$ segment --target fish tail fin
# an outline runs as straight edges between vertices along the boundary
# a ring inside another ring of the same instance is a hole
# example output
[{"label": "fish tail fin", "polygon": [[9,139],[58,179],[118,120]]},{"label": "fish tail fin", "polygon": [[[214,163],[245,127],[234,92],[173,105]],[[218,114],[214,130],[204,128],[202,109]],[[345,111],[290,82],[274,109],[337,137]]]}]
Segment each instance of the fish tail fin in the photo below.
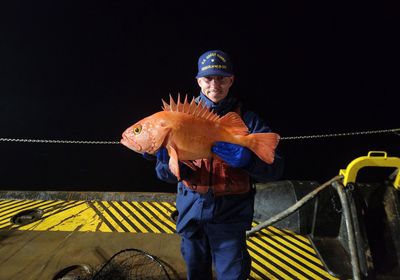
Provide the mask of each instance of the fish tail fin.
[{"label": "fish tail fin", "polygon": [[255,133],[244,136],[247,142],[246,147],[256,154],[260,159],[269,164],[273,163],[275,155],[275,150],[279,142],[280,136],[275,133]]}]

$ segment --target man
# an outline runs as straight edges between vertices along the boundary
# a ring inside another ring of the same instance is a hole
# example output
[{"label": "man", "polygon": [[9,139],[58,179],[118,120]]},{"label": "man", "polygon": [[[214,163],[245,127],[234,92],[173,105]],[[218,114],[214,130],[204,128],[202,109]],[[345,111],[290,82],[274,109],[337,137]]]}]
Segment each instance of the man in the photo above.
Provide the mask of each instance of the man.
[{"label": "man", "polygon": [[[178,212],[176,231],[182,236],[181,251],[187,267],[187,280],[199,279],[205,280],[212,279],[212,265],[214,264],[215,272],[218,279],[247,279],[250,273],[251,259],[247,250],[245,232],[250,229],[253,217],[254,193],[251,181],[265,182],[271,180],[275,180],[281,176],[283,165],[282,159],[276,153],[274,163],[270,165],[261,160],[247,148],[234,144],[223,142],[216,142],[211,151],[223,160],[215,159],[200,159],[193,162],[197,167],[196,172],[190,169],[185,165],[180,165],[182,180],[178,184],[176,205]],[[271,132],[270,128],[254,113],[243,108],[236,97],[229,95],[229,91],[234,81],[233,69],[230,57],[225,53],[219,50],[210,50],[201,55],[198,61],[198,67],[197,82],[201,89],[200,95],[196,98],[196,102],[202,102],[220,116],[232,111],[239,113],[247,126],[250,133],[263,132]],[[157,159],[156,170],[158,178],[167,182],[176,183],[177,179],[170,171],[168,165],[169,157],[166,149],[162,148],[157,153]]]}]

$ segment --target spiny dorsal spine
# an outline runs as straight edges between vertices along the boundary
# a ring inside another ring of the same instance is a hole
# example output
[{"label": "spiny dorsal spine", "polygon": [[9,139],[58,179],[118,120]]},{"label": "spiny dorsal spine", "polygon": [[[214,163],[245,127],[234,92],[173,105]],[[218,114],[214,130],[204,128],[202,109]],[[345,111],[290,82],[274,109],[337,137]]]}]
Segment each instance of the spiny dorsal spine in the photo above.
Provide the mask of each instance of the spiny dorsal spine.
[{"label": "spiny dorsal spine", "polygon": [[213,121],[216,121],[220,119],[218,115],[211,111],[202,103],[201,102],[196,104],[194,96],[189,104],[187,95],[185,95],[185,99],[184,99],[183,103],[181,103],[180,98],[180,94],[178,94],[178,98],[176,104],[171,95],[170,96],[170,102],[168,105],[162,98],[162,102],[163,104],[162,108],[164,111],[179,112],[186,113],[194,116],[206,119]]}]

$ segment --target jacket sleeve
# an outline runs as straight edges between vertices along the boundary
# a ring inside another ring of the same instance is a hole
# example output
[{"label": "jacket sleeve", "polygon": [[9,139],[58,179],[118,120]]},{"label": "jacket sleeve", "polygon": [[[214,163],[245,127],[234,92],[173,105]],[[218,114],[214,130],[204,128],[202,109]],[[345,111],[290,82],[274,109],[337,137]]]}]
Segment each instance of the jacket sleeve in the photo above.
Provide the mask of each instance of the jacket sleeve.
[{"label": "jacket sleeve", "polygon": [[[253,153],[252,158],[249,164],[244,168],[249,174],[251,178],[257,182],[264,182],[273,181],[278,179],[282,176],[283,172],[284,162],[283,158],[279,154],[278,148],[275,152],[275,158],[273,164],[268,164],[263,161],[259,158]],[[273,131],[266,124],[258,115],[251,111],[247,111],[243,116],[244,121],[248,127],[250,133],[263,133]]]}]

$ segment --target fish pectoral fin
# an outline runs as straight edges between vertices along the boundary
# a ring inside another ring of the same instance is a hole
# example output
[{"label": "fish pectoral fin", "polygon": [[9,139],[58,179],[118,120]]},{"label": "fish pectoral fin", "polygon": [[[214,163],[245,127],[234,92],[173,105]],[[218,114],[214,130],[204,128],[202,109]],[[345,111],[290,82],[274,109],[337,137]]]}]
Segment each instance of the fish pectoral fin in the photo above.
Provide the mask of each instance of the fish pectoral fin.
[{"label": "fish pectoral fin", "polygon": [[178,180],[181,180],[180,176],[179,163],[178,159],[178,155],[175,149],[170,144],[167,148],[170,158],[169,163],[169,167],[172,173],[176,176]]},{"label": "fish pectoral fin", "polygon": [[191,162],[193,161],[187,160],[181,160],[181,162],[188,166],[190,168],[194,171],[198,170],[197,169],[197,167]]}]

